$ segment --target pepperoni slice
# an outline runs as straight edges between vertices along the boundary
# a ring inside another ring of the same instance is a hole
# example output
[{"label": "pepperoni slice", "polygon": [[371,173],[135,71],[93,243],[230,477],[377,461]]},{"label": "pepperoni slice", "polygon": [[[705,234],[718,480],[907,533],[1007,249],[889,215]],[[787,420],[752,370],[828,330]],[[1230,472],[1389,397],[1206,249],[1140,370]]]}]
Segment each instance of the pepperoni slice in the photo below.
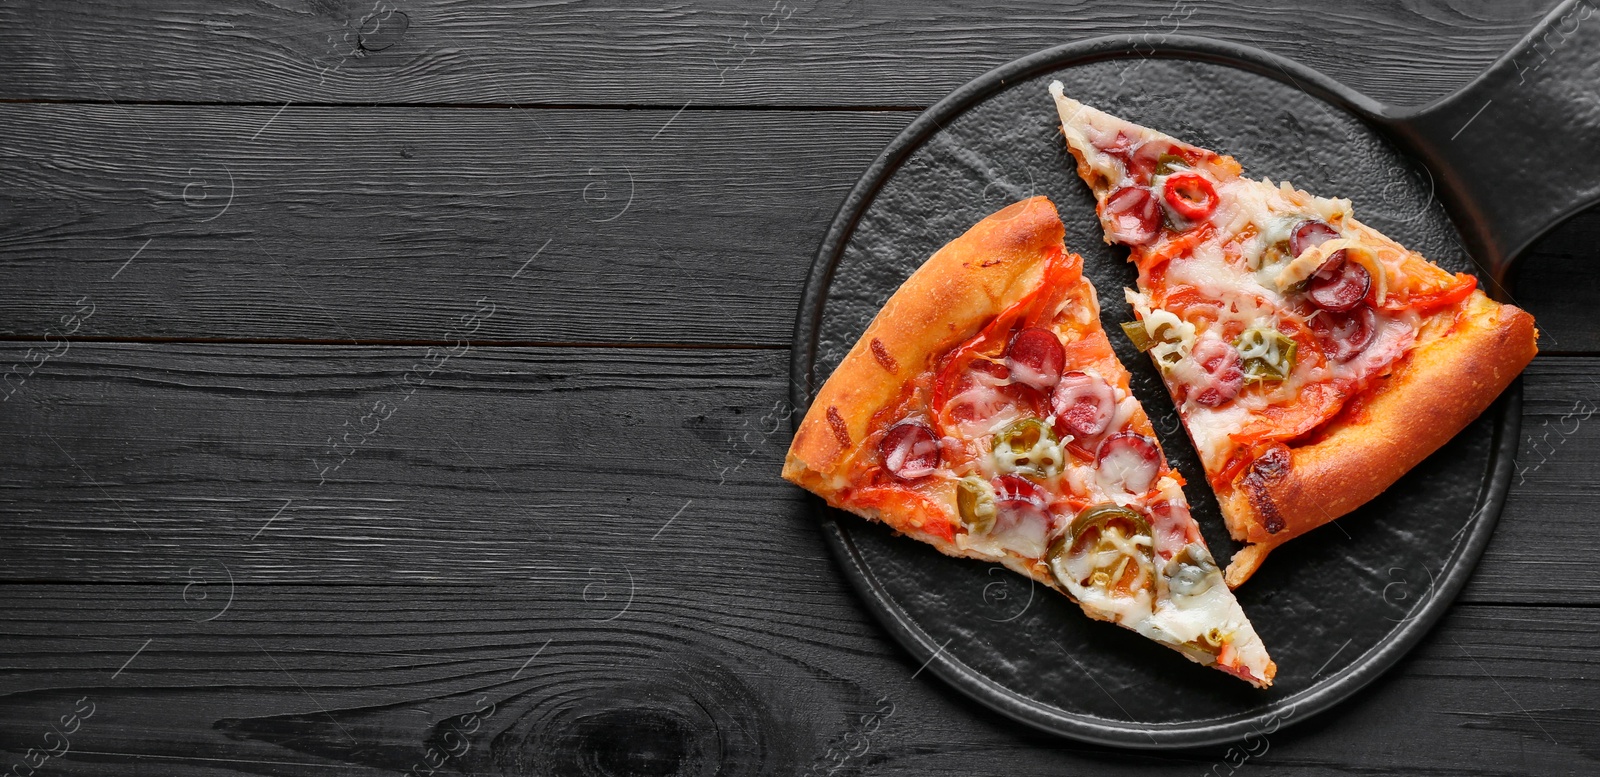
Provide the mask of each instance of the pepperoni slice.
[{"label": "pepperoni slice", "polygon": [[1234,346],[1218,338],[1212,337],[1202,337],[1194,346],[1191,356],[1208,376],[1205,384],[1191,387],[1193,401],[1207,407],[1217,407],[1237,396],[1243,386],[1244,379],[1242,357]]},{"label": "pepperoni slice", "polygon": [[1065,360],[1065,351],[1057,335],[1043,328],[1032,327],[1021,330],[1011,341],[1006,355],[1006,363],[1010,370],[1010,379],[1041,390],[1047,390],[1057,382],[1061,376]]},{"label": "pepperoni slice", "polygon": [[1114,240],[1130,246],[1144,245],[1156,237],[1162,225],[1162,215],[1160,206],[1147,188],[1132,186],[1117,190],[1107,197],[1103,209],[1104,216],[1110,223],[1109,236]]},{"label": "pepperoni slice", "polygon": [[1038,415],[1044,415],[1048,407],[1048,393],[1022,383],[1015,383],[999,386],[996,390],[999,395],[1009,400],[1012,405],[1025,414]]},{"label": "pepperoni slice", "polygon": [[915,479],[932,474],[941,463],[939,439],[929,427],[918,422],[906,421],[891,427],[879,442],[879,451],[885,469],[900,479]]},{"label": "pepperoni slice", "polygon": [[1324,222],[1317,220],[1309,220],[1299,223],[1291,234],[1290,247],[1292,254],[1297,257],[1307,250],[1330,240],[1338,237],[1338,232],[1332,227]]},{"label": "pepperoni slice", "polygon": [[1371,308],[1363,305],[1347,313],[1322,312],[1313,315],[1307,322],[1330,359],[1340,363],[1348,362],[1363,352],[1375,340],[1378,328],[1375,313]]},{"label": "pepperoni slice", "polygon": [[1130,431],[1125,431],[1111,436],[1102,442],[1096,454],[1099,482],[1108,490],[1120,489],[1132,494],[1141,494],[1149,490],[1159,476],[1162,459],[1159,449],[1152,438]]},{"label": "pepperoni slice", "polygon": [[1168,501],[1152,506],[1149,510],[1154,537],[1155,549],[1164,558],[1170,558],[1189,543],[1202,541],[1197,525],[1192,519],[1188,507],[1180,502]]},{"label": "pepperoni slice", "polygon": [[1312,303],[1323,310],[1340,313],[1349,311],[1362,304],[1371,285],[1371,275],[1364,267],[1347,259],[1346,252],[1342,250],[1334,253],[1324,262],[1307,282],[1307,297]]},{"label": "pepperoni slice", "polygon": [[1048,507],[1050,498],[1043,488],[1019,475],[1009,474],[994,478],[996,514],[997,523],[995,531],[999,532],[1023,523],[1039,521],[1049,525],[1051,517]]},{"label": "pepperoni slice", "polygon": [[1126,134],[1119,130],[1114,138],[1108,141],[1104,136],[1091,141],[1095,147],[1105,153],[1126,161],[1128,152],[1133,148],[1133,142]]},{"label": "pepperoni slice", "polygon": [[1130,177],[1139,182],[1147,182],[1160,164],[1161,157],[1172,153],[1177,149],[1172,143],[1159,140],[1152,140],[1142,144],[1124,159]]},{"label": "pepperoni slice", "polygon": [[1073,371],[1064,375],[1057,384],[1051,398],[1050,409],[1055,418],[1054,429],[1059,436],[1071,435],[1080,439],[1095,437],[1105,431],[1116,409],[1116,400],[1113,388],[1104,379],[1079,371]]}]

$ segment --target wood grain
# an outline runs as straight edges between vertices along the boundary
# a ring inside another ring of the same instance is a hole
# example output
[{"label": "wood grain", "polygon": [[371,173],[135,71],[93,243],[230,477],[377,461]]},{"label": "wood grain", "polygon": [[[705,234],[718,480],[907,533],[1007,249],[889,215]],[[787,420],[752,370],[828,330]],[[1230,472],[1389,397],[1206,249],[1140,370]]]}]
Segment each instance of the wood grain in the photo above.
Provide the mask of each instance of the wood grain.
[{"label": "wood grain", "polygon": [[827,223],[859,173],[912,117],[903,113],[738,111],[678,115],[622,111],[467,111],[450,109],[167,107],[0,105],[0,174],[10,183],[0,195],[0,274],[8,280],[0,334],[37,337],[60,330],[58,320],[86,295],[98,308],[78,336],[347,342],[440,341],[449,321],[484,298],[498,305],[475,339],[509,342],[713,343],[788,344],[801,285]]},{"label": "wood grain", "polygon": [[[242,582],[418,582],[569,577],[622,556],[665,554],[679,574],[695,579],[729,553],[775,574],[815,569],[824,552],[810,522],[802,517],[800,494],[779,481],[773,451],[786,443],[788,421],[782,401],[786,353],[760,350],[467,348],[454,357],[442,347],[79,345],[39,366],[0,408],[8,464],[0,467],[8,547],[18,554],[4,574],[15,580],[172,580],[194,565]],[[24,352],[6,349],[7,363],[30,363]]]},{"label": "wood grain", "polygon": [[974,707],[929,676],[913,679],[916,663],[886,640],[838,583],[801,587],[784,596],[666,583],[642,570],[638,587],[625,610],[616,603],[624,591],[580,582],[525,581],[489,586],[253,586],[241,589],[223,616],[197,624],[174,587],[10,585],[0,611],[5,667],[0,673],[0,748],[17,759],[27,747],[43,747],[46,725],[79,705],[93,705],[56,773],[123,775],[134,759],[193,774],[394,774],[431,758],[470,774],[978,774],[1002,762],[1008,774],[1203,772],[1250,749],[1249,765],[1273,774],[1324,775],[1332,768],[1373,773],[1497,775],[1509,751],[1530,774],[1590,773],[1600,756],[1591,733],[1600,691],[1591,669],[1600,609],[1459,606],[1399,669],[1333,712],[1237,746],[1164,754],[1125,753],[1035,737]]},{"label": "wood grain", "polygon": [[[0,407],[0,512],[7,514],[5,580],[170,582],[231,577],[239,583],[476,583],[523,579],[577,580],[614,559],[634,559],[715,591],[731,584],[771,592],[833,576],[807,500],[777,476],[790,431],[784,351],[699,349],[469,348],[427,375],[427,347],[244,346],[227,344],[73,344],[35,369]],[[1600,583],[1584,570],[1600,545],[1589,507],[1599,495],[1593,451],[1600,443],[1598,359],[1540,357],[1528,371],[1519,473],[1495,538],[1466,595],[1466,602],[1600,604]],[[703,571],[730,558],[763,575],[737,584]],[[0,347],[1,365],[32,364],[24,348]]]},{"label": "wood grain", "polygon": [[635,8],[562,2],[530,5],[503,0],[465,4],[440,0],[331,0],[309,4],[221,6],[201,0],[150,0],[105,8],[33,0],[0,9],[0,68],[8,74],[0,98],[33,100],[312,103],[584,104],[669,106],[796,105],[926,106],[977,75],[1023,55],[1068,41],[1111,34],[1207,36],[1252,45],[1298,60],[1380,99],[1418,105],[1458,87],[1520,39],[1553,6],[1555,0],[1394,2],[1358,0],[1331,8],[1314,0],[1286,2],[1135,0],[1113,3],[1024,0],[997,6],[937,1],[910,5],[850,0],[779,0],[757,3],[717,2]]},{"label": "wood grain", "polygon": [[[1600,362],[1592,358],[1538,357],[1524,375],[1523,421],[1512,483],[1503,515],[1480,567],[1464,595],[1474,601],[1514,602],[1526,595],[1531,601],[1560,602],[1569,590],[1568,579],[1592,577],[1583,555],[1547,554],[1535,549],[1542,547],[1558,549],[1600,540],[1600,531],[1593,518],[1595,501],[1600,498],[1600,463],[1592,452],[1600,448]],[[1592,596],[1580,596],[1578,602],[1597,603]]]}]

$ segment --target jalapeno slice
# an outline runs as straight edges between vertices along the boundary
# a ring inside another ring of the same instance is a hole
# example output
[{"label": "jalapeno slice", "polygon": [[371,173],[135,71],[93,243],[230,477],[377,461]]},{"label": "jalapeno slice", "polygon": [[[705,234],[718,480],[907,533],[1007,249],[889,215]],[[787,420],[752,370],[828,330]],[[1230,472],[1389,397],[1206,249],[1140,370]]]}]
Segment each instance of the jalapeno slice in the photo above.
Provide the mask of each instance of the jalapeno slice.
[{"label": "jalapeno slice", "polygon": [[1119,521],[1124,525],[1119,527],[1129,536],[1141,535],[1147,538],[1152,536],[1151,526],[1143,516],[1129,508],[1109,503],[1090,506],[1077,515],[1070,526],[1069,533],[1075,545],[1092,530],[1101,531]]},{"label": "jalapeno slice", "polygon": [[1297,346],[1296,342],[1273,327],[1252,327],[1241,334],[1234,343],[1242,358],[1244,379],[1248,382],[1282,381],[1288,378],[1295,366]]},{"label": "jalapeno slice", "polygon": [[[1176,364],[1183,356],[1182,344],[1194,336],[1193,326],[1184,322],[1171,312],[1159,308],[1151,311],[1145,319],[1122,324],[1124,330],[1135,345],[1142,352],[1153,350],[1159,365],[1165,368]],[[1187,337],[1180,327],[1187,328]]]},{"label": "jalapeno slice", "polygon": [[957,487],[957,502],[960,519],[969,531],[978,534],[987,534],[993,527],[996,520],[996,507],[994,490],[986,480],[977,476],[966,476],[959,481]]},{"label": "jalapeno slice", "polygon": [[1052,429],[1041,420],[1034,418],[1024,418],[1013,422],[995,436],[993,442],[993,456],[997,465],[1002,472],[1034,475],[1040,477],[1049,477],[1061,471],[1064,459],[1057,437]]},{"label": "jalapeno slice", "polygon": [[1162,153],[1159,158],[1154,173],[1157,175],[1166,175],[1178,170],[1185,169],[1188,167],[1188,163],[1182,156],[1171,153]]},{"label": "jalapeno slice", "polygon": [[1200,543],[1190,543],[1173,556],[1166,566],[1165,571],[1169,589],[1175,596],[1190,597],[1198,596],[1224,583],[1219,568],[1210,556],[1209,552]]},{"label": "jalapeno slice", "polygon": [[1138,351],[1142,353],[1147,351],[1157,343],[1150,337],[1142,321],[1131,321],[1121,323],[1123,331]]},{"label": "jalapeno slice", "polygon": [[1153,590],[1154,576],[1153,540],[1150,524],[1142,515],[1128,508],[1109,503],[1087,507],[1073,520],[1067,533],[1055,540],[1047,554],[1048,566],[1058,582],[1075,594],[1086,591],[1113,596],[1133,596],[1142,591]]}]

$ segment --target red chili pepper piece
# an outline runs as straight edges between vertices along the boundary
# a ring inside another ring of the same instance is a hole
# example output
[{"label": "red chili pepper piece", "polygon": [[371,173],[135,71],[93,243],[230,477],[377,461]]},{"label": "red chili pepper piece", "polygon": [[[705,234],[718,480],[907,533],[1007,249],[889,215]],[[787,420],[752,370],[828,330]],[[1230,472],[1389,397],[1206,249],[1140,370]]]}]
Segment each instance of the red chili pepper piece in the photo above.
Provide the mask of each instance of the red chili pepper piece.
[{"label": "red chili pepper piece", "polygon": [[1171,208],[1182,217],[1191,221],[1198,221],[1209,217],[1219,204],[1219,198],[1212,183],[1204,177],[1195,173],[1176,173],[1167,177],[1164,188],[1164,199]]}]

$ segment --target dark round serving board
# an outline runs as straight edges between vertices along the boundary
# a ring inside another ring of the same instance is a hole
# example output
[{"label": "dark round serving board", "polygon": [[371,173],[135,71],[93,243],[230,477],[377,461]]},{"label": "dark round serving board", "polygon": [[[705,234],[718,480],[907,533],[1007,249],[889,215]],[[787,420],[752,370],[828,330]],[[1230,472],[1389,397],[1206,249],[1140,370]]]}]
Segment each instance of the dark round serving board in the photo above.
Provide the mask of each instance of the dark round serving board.
[{"label": "dark round serving board", "polygon": [[[1518,387],[1513,387],[1492,409],[1372,503],[1275,551],[1238,596],[1279,667],[1275,687],[1260,691],[1114,625],[1091,621],[1067,598],[995,566],[953,558],[855,517],[819,505],[829,544],[869,608],[930,673],[1003,715],[1045,731],[1093,742],[1140,748],[1186,747],[1231,740],[1298,722],[1348,697],[1397,662],[1442,614],[1475,565],[1495,525],[1507,485],[1518,420]],[[1426,171],[1363,119],[1301,89],[1321,77],[1250,51],[1190,40],[1185,58],[1139,57],[1139,41],[1105,39],[1045,51],[981,77],[931,109],[894,141],[851,193],[819,252],[796,329],[794,399],[802,407],[899,284],[935,250],[1004,205],[1037,194],[1054,200],[1066,225],[1068,248],[1083,255],[1086,274],[1099,291],[1103,321],[1170,458],[1187,479],[1194,514],[1220,562],[1239,547],[1226,535],[1213,494],[1156,372],[1116,327],[1133,316],[1120,291],[1135,281],[1124,250],[1103,244],[1092,197],[1074,172],[1046,86],[1059,78],[1069,97],[1239,159],[1249,177],[1288,181],[1315,194],[1352,197],[1358,217],[1451,270],[1475,271]]]}]

